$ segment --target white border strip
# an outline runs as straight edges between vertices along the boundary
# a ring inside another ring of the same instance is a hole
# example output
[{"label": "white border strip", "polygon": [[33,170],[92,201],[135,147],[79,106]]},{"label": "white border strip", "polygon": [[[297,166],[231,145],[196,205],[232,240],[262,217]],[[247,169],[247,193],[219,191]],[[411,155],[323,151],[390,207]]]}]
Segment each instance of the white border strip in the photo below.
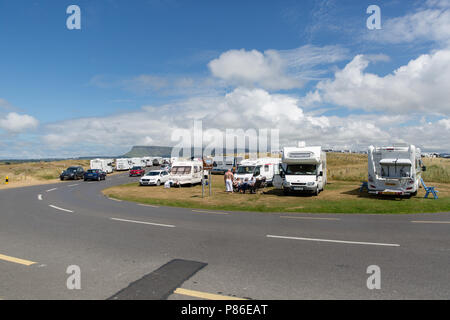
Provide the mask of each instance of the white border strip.
[{"label": "white border strip", "polygon": [[53,188],[53,189],[46,190],[46,192],[50,192],[56,190],[57,190],[57,188]]},{"label": "white border strip", "polygon": [[109,218],[112,220],[124,222],[128,222],[140,224],[152,225],[166,227],[174,228],[176,226],[172,225],[162,224],[148,222],[140,221],[131,220],[116,218]]},{"label": "white border strip", "polygon": [[37,196],[38,200],[42,200],[41,201],[43,200],[42,195],[43,194],[38,194],[38,198]]},{"label": "white border strip", "polygon": [[266,235],[266,237],[271,238],[287,239],[294,240],[314,241],[319,242],[329,242],[334,243],[353,244],[366,245],[385,246],[398,247],[401,245],[397,244],[379,243],[364,242],[348,241],[338,240],[318,239],[310,238],[294,237],[282,236],[270,235]]},{"label": "white border strip", "polygon": [[339,221],[342,219],[338,218],[333,218],[315,217],[306,217],[288,216],[280,216],[280,218],[292,219],[296,219],[313,220],[326,220]]},{"label": "white border strip", "polygon": [[53,205],[50,205],[48,206],[58,210],[67,212],[71,213],[75,212],[73,211],[69,210],[58,207]]},{"label": "white border strip", "polygon": [[450,224],[450,221],[411,221],[411,223],[415,223],[430,224]]},{"label": "white border strip", "polygon": [[80,185],[78,184],[71,184],[73,185],[68,185],[68,187],[72,187]]}]

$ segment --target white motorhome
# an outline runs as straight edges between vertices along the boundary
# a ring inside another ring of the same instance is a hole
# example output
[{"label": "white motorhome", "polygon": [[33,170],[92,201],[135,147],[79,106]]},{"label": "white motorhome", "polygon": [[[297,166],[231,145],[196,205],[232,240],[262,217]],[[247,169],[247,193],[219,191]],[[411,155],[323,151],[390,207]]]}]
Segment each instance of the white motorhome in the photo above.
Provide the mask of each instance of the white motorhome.
[{"label": "white motorhome", "polygon": [[119,171],[125,171],[130,169],[131,167],[131,160],[126,158],[122,158],[120,159],[116,159],[116,170]]},{"label": "white motorhome", "polygon": [[142,159],[145,163],[145,164],[147,167],[151,167],[152,165],[152,157],[143,157]]},{"label": "white motorhome", "polygon": [[369,146],[368,151],[368,191],[372,194],[381,194],[407,196],[417,195],[422,170],[426,170],[421,159],[421,151],[413,145],[403,144],[394,144],[393,146],[387,147],[381,147]]},{"label": "white motorhome", "polygon": [[169,180],[172,180],[174,184],[185,185],[191,185],[201,183],[202,179],[203,169],[203,162],[200,160],[178,160],[173,162],[169,178]]},{"label": "white motorhome", "polygon": [[213,173],[217,173],[224,174],[227,170],[232,170],[238,166],[239,166],[243,159],[243,157],[225,156],[218,156],[213,158],[213,167],[211,171]]},{"label": "white motorhome", "polygon": [[90,169],[98,169],[103,171],[107,173],[112,173],[113,171],[112,163],[111,159],[94,159],[90,161]]},{"label": "white motorhome", "polygon": [[283,189],[284,193],[286,194],[290,192],[311,192],[317,195],[323,190],[327,182],[327,175],[326,154],[320,146],[311,146],[309,147],[286,147],[283,149],[282,160],[280,167],[280,171],[275,175],[274,182],[274,187],[278,189]]},{"label": "white motorhome", "polygon": [[144,158],[136,157],[130,159],[131,161],[131,167],[136,166],[142,167],[146,167],[147,165],[146,160],[145,162]]},{"label": "white motorhome", "polygon": [[265,178],[266,183],[272,184],[273,179],[274,175],[278,167],[280,162],[280,158],[260,158],[256,159],[248,159],[242,160],[238,166],[235,174],[234,175],[234,180],[240,179],[242,180],[249,179],[253,176],[258,179]]}]

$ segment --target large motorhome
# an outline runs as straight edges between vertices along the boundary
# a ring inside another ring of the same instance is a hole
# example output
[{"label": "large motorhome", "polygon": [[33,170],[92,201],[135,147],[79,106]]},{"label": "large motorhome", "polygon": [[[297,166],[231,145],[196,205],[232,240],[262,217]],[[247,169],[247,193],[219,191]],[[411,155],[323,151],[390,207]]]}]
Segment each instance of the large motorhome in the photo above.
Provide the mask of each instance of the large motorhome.
[{"label": "large motorhome", "polygon": [[393,146],[387,147],[378,147],[370,146],[368,149],[368,189],[370,194],[381,194],[407,196],[412,196],[417,194],[421,172],[427,169],[423,165],[421,158],[421,151],[413,145],[401,144],[394,144]]},{"label": "large motorhome", "polygon": [[327,180],[326,154],[320,146],[312,146],[308,147],[286,147],[283,149],[282,162],[280,166],[280,171],[275,175],[274,182],[274,188],[283,189],[285,194],[292,192],[311,192],[317,195],[324,190]]},{"label": "large motorhome", "polygon": [[94,159],[90,161],[90,169],[98,169],[103,171],[107,173],[111,173],[113,172],[112,161],[111,159]]},{"label": "large motorhome", "polygon": [[145,162],[144,158],[136,157],[130,159],[131,161],[131,166],[134,167],[132,166],[146,167],[147,165],[146,160]]},{"label": "large motorhome", "polygon": [[119,171],[125,171],[130,169],[131,167],[131,160],[127,158],[122,158],[120,159],[116,159],[116,170]]},{"label": "large motorhome", "polygon": [[280,162],[280,158],[259,158],[257,159],[248,159],[242,160],[236,171],[234,175],[234,179],[240,179],[242,180],[249,179],[253,176],[258,179],[265,178],[266,183],[272,184],[273,179],[274,175],[278,167]]},{"label": "large motorhome", "polygon": [[196,184],[201,183],[202,179],[203,169],[203,162],[200,160],[177,160],[172,163],[171,173],[170,173],[169,180],[172,180],[174,184],[179,185],[192,185]]}]

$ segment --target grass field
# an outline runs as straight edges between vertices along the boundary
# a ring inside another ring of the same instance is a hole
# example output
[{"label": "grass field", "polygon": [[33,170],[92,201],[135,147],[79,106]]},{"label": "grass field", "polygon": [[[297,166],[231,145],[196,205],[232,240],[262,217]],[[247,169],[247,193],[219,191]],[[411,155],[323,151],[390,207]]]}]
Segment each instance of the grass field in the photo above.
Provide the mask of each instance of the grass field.
[{"label": "grass field", "polygon": [[428,167],[424,179],[439,190],[439,200],[424,199],[424,190],[421,188],[417,196],[410,199],[403,199],[387,197],[378,197],[359,192],[359,187],[362,181],[367,179],[367,156],[356,154],[344,154],[330,153],[327,158],[329,183],[324,191],[317,197],[306,195],[295,195],[285,196],[279,191],[272,188],[265,188],[262,193],[254,194],[226,194],[224,188],[223,176],[213,176],[212,196],[201,197],[201,186],[165,189],[161,187],[141,187],[135,183],[109,188],[103,191],[109,197],[148,204],[219,210],[229,210],[279,212],[339,213],[408,213],[431,212],[445,212],[450,211],[450,159],[424,159]]}]

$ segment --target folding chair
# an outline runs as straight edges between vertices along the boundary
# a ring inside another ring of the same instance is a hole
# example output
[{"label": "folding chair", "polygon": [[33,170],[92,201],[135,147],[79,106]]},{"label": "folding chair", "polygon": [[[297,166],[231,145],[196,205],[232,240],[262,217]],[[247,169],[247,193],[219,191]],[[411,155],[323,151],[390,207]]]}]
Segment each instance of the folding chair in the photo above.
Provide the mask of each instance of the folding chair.
[{"label": "folding chair", "polygon": [[438,199],[438,195],[437,194],[439,191],[434,188],[436,187],[430,187],[426,186],[426,185],[423,179],[421,177],[421,182],[426,192],[426,194],[424,198],[428,198],[428,195],[431,193],[434,197],[434,199]]}]

